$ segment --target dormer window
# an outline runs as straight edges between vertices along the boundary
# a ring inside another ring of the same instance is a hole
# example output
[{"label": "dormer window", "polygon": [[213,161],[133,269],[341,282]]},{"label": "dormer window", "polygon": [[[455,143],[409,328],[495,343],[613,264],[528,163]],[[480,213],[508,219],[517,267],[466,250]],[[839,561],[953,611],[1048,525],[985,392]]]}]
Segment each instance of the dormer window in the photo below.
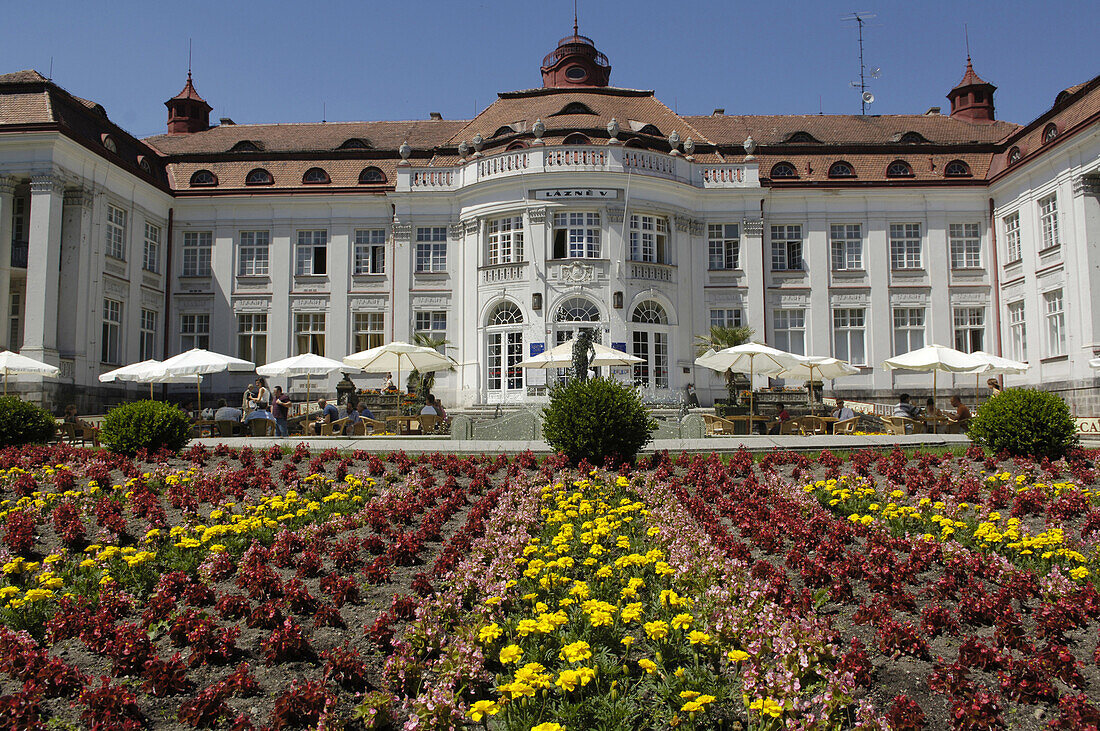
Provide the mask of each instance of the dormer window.
[{"label": "dormer window", "polygon": [[913,174],[911,166],[903,160],[897,160],[889,164],[886,173],[887,177],[912,177]]},{"label": "dormer window", "polygon": [[190,181],[190,187],[201,187],[216,186],[218,183],[217,177],[210,170],[199,170],[192,174]]},{"label": "dormer window", "polygon": [[250,171],[247,175],[245,181],[245,185],[272,185],[274,182],[272,175],[268,170],[261,168],[257,168]]},{"label": "dormer window", "polygon": [[386,177],[382,170],[377,167],[372,166],[362,170],[357,181],[361,184],[378,183],[386,183]]},{"label": "dormer window", "polygon": [[1019,162],[1022,157],[1021,152],[1019,148],[1014,146],[1009,151],[1007,159],[1010,166],[1015,164]]},{"label": "dormer window", "polygon": [[952,160],[945,166],[944,173],[945,177],[969,177],[971,173],[969,166],[964,162],[960,160]]},{"label": "dormer window", "polygon": [[559,111],[551,116],[568,115],[596,115],[596,112],[582,102],[572,102],[567,104]]},{"label": "dormer window", "polygon": [[928,141],[924,136],[914,131],[909,131],[900,136],[899,142],[903,144],[912,144],[927,143]]},{"label": "dormer window", "polygon": [[798,131],[791,134],[784,142],[794,144],[818,144],[821,142],[806,131]]},{"label": "dormer window", "polygon": [[350,138],[341,144],[337,149],[342,150],[360,150],[371,149],[372,145],[368,140],[361,138]]},{"label": "dormer window", "polygon": [[793,164],[785,161],[777,163],[772,167],[770,175],[771,179],[790,179],[798,177],[797,172]]},{"label": "dormer window", "polygon": [[303,176],[302,183],[307,185],[320,184],[327,184],[331,182],[329,176],[326,171],[319,167],[315,167],[307,170]]},{"label": "dormer window", "polygon": [[117,154],[117,145],[114,139],[108,134],[103,134],[101,137],[102,144],[108,151]]},{"label": "dormer window", "polygon": [[151,176],[153,174],[153,170],[151,164],[146,156],[142,155],[138,155],[137,160],[139,168]]},{"label": "dormer window", "polygon": [[496,130],[491,136],[492,137],[506,136],[507,135],[515,134],[516,130],[514,129],[512,125],[503,125]]},{"label": "dormer window", "polygon": [[579,133],[569,134],[564,140],[562,144],[567,145],[587,145],[591,143],[588,137]]},{"label": "dormer window", "polygon": [[1055,123],[1051,122],[1044,129],[1042,137],[1042,140],[1044,144],[1051,142],[1058,136],[1058,129]]},{"label": "dormer window", "polygon": [[844,161],[836,161],[830,167],[828,173],[828,178],[846,178],[855,177],[854,170],[850,164]]},{"label": "dormer window", "polygon": [[637,131],[641,134],[654,135],[652,136],[665,137],[662,133],[655,125],[651,124],[646,124]]},{"label": "dormer window", "polygon": [[526,148],[528,145],[520,140],[516,140],[508,145],[506,148],[506,151],[510,151],[522,149]]},{"label": "dormer window", "polygon": [[229,151],[230,152],[243,153],[251,153],[260,152],[261,148],[254,142],[249,140],[242,140],[233,145]]}]

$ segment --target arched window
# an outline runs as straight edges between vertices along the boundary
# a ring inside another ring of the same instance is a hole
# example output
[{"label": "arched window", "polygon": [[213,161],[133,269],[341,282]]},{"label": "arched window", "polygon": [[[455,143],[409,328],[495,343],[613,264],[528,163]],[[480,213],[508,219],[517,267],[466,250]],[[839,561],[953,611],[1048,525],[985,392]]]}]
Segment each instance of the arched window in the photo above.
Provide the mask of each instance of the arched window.
[{"label": "arched window", "polygon": [[148,174],[152,175],[153,171],[152,166],[147,157],[143,155],[139,155],[137,158],[138,164],[141,169]]},{"label": "arched window", "polygon": [[1058,135],[1058,129],[1056,124],[1052,122],[1047,125],[1044,129],[1042,139],[1044,144],[1054,140]]},{"label": "arched window", "polygon": [[491,136],[492,137],[507,136],[515,133],[516,129],[511,125],[503,125],[496,130]]},{"label": "arched window", "polygon": [[569,145],[587,145],[591,143],[588,137],[579,133],[574,133],[569,135],[564,139],[562,144]]},{"label": "arched window", "polygon": [[841,178],[854,177],[854,171],[851,165],[844,161],[836,161],[830,167],[828,173],[828,178]]},{"label": "arched window", "polygon": [[1008,154],[1008,163],[1010,166],[1019,162],[1022,156],[1021,152],[1019,148],[1014,146],[1010,150]]},{"label": "arched window", "polygon": [[913,172],[911,166],[903,160],[897,160],[889,164],[886,173],[887,177],[913,177]]},{"label": "arched window", "polygon": [[970,167],[964,162],[960,160],[952,160],[945,166],[944,173],[945,177],[967,177],[971,175]]},{"label": "arched window", "polygon": [[341,144],[337,149],[344,150],[371,149],[372,146],[369,140],[362,138],[350,138]]},{"label": "arched window", "polygon": [[650,300],[646,300],[636,306],[632,313],[631,320],[635,323],[657,324],[668,325],[667,316],[663,307],[657,302]]},{"label": "arched window", "polygon": [[229,151],[232,152],[239,152],[243,153],[252,152],[261,152],[261,147],[256,143],[249,140],[242,140],[233,145]]},{"label": "arched window", "polygon": [[487,323],[489,329],[486,333],[486,382],[491,399],[496,402],[521,399],[524,394],[524,378],[523,369],[519,365],[523,358],[523,330],[515,326],[523,325],[523,316],[519,307],[513,302],[505,300],[496,305],[490,312]]},{"label": "arched window", "polygon": [[326,171],[319,167],[315,167],[307,170],[303,176],[302,183],[305,184],[327,184],[331,182],[329,176]]},{"label": "arched window", "polygon": [[899,141],[903,144],[915,144],[924,143],[928,141],[924,136],[914,131],[910,131],[901,135]]},{"label": "arched window", "polygon": [[633,370],[634,384],[642,388],[669,389],[669,335],[667,331],[668,318],[663,307],[655,301],[648,300],[640,303],[633,310],[630,321],[636,325],[631,330],[632,350],[635,357],[640,358],[643,362],[635,364]]},{"label": "arched window", "polygon": [[598,307],[589,300],[581,297],[573,297],[563,302],[558,308],[555,314],[555,322],[600,322],[600,315]]},{"label": "arched window", "polygon": [[358,181],[360,184],[375,183],[384,183],[387,179],[382,170],[377,167],[372,166],[363,169],[359,175]]},{"label": "arched window", "polygon": [[796,169],[792,163],[784,161],[777,163],[772,167],[770,175],[771,179],[777,179],[794,178],[798,177]]},{"label": "arched window", "polygon": [[809,133],[805,131],[797,131],[788,136],[788,137],[785,141],[786,143],[797,144],[806,144],[819,143],[819,140]]},{"label": "arched window", "polygon": [[108,134],[104,134],[101,136],[101,140],[104,147],[109,151],[117,154],[117,145],[114,139]]},{"label": "arched window", "polygon": [[510,151],[522,149],[526,148],[528,145],[522,141],[516,140],[508,145],[506,148],[506,151]]},{"label": "arched window", "polygon": [[218,183],[218,179],[211,171],[203,169],[193,173],[190,179],[190,186],[195,187],[216,186]]},{"label": "arched window", "polygon": [[245,185],[272,185],[274,182],[272,175],[268,170],[261,168],[257,168],[250,171],[247,175],[245,181]]},{"label": "arched window", "polygon": [[651,124],[646,124],[638,130],[639,134],[643,134],[652,135],[660,137],[664,137],[661,131],[655,125]]},{"label": "arched window", "polygon": [[524,320],[523,315],[519,307],[513,302],[506,300],[501,302],[492,309],[488,319],[488,326],[496,326],[522,324]]},{"label": "arched window", "polygon": [[592,110],[589,106],[581,102],[572,102],[567,104],[560,110],[552,116],[565,115],[596,115],[596,112]]}]

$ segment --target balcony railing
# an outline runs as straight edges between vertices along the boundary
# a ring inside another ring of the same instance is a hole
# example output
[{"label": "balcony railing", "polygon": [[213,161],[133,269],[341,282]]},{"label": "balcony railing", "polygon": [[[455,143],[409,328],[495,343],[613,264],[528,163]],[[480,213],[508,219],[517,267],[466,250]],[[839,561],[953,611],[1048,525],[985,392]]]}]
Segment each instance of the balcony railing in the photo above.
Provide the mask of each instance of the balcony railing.
[{"label": "balcony railing", "polygon": [[488,265],[482,268],[482,272],[483,282],[488,284],[495,283],[520,281],[526,278],[526,262],[513,263],[494,265]]},{"label": "balcony railing", "polygon": [[655,263],[636,262],[632,261],[629,264],[629,274],[630,278],[662,282],[672,282],[674,278],[675,267],[671,265]]},{"label": "balcony railing", "polygon": [[734,164],[696,163],[684,157],[617,145],[595,146],[567,145],[563,146],[537,146],[485,156],[455,167],[398,167],[397,191],[446,191],[455,190],[481,182],[506,177],[541,173],[588,172],[628,173],[671,180],[699,188],[746,188],[759,187],[758,167],[755,162]]},{"label": "balcony railing", "polygon": [[29,242],[12,242],[10,266],[20,268],[27,268],[28,262]]}]

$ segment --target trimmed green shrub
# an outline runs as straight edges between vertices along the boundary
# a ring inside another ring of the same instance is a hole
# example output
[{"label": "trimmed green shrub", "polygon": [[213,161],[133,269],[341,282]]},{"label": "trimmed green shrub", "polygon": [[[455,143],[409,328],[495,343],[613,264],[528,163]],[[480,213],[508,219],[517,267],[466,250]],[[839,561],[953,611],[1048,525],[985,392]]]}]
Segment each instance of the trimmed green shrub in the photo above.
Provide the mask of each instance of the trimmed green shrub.
[{"label": "trimmed green shrub", "polygon": [[15,396],[0,397],[0,447],[15,446],[33,443],[45,443],[56,433],[57,427],[55,418],[47,411],[32,403],[26,402]]},{"label": "trimmed green shrub", "polygon": [[979,407],[977,415],[972,419],[968,433],[972,440],[996,453],[1003,451],[1015,455],[1055,459],[1062,457],[1066,451],[1077,444],[1076,426],[1066,402],[1055,394],[1034,389],[1010,388],[991,398]]},{"label": "trimmed green shrub", "polygon": [[126,404],[110,410],[103,423],[100,434],[101,440],[111,451],[126,455],[133,455],[143,449],[153,452],[165,448],[171,451],[180,451],[190,438],[191,422],[188,416],[177,407],[156,401],[145,400]]},{"label": "trimmed green shrub", "polygon": [[564,453],[575,465],[583,459],[594,465],[602,465],[608,456],[619,462],[633,460],[638,451],[650,441],[650,433],[657,428],[656,421],[650,417],[635,387],[607,378],[594,378],[584,381],[572,380],[566,385],[558,384],[551,389],[549,405],[543,409],[543,436],[554,449]]}]

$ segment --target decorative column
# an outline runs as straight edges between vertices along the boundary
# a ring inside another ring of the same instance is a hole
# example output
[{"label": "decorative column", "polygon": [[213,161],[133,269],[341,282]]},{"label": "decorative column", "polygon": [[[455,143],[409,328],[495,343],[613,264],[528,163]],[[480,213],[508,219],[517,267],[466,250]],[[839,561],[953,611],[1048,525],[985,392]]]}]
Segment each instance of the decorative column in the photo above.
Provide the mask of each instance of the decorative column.
[{"label": "decorative column", "polygon": [[9,341],[10,329],[7,324],[10,316],[10,292],[12,228],[13,220],[15,178],[0,175],[0,345],[6,349],[10,349],[11,345]]},{"label": "decorative column", "polygon": [[66,293],[65,299],[59,303],[56,347],[64,357],[59,365],[64,369],[71,358],[77,385],[96,384],[99,365],[98,338],[102,304],[98,298],[103,260],[94,251],[92,213],[95,193],[90,189],[74,188],[65,190],[62,223],[60,271],[60,290]]},{"label": "decorative column", "polygon": [[57,327],[63,196],[61,179],[55,175],[36,175],[31,177],[31,199],[24,338],[21,354],[55,365],[59,360],[57,345]]}]

